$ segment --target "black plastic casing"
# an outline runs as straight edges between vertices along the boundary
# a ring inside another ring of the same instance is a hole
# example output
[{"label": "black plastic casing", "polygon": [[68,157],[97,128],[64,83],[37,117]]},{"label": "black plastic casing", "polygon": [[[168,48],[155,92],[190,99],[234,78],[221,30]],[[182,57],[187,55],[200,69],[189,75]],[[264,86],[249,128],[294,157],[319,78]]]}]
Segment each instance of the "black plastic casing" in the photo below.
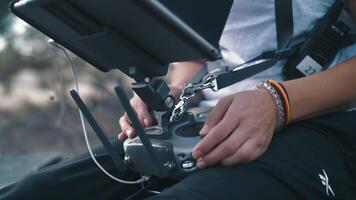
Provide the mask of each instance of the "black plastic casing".
[{"label": "black plastic casing", "polygon": [[22,0],[10,3],[10,8],[13,13],[45,34],[93,65],[98,69],[105,72],[114,69],[118,69],[139,82],[146,78],[166,75],[169,63],[202,59],[211,60],[221,59],[218,43],[229,13],[233,0],[188,0],[177,1],[167,0],[58,0]]},{"label": "black plastic casing", "polygon": [[192,151],[195,146],[201,139],[199,132],[203,125],[205,119],[212,108],[207,107],[201,107],[197,108],[193,108],[188,111],[186,118],[178,122],[170,124],[169,128],[163,132],[156,130],[152,127],[146,130],[146,134],[151,141],[154,152],[158,159],[161,170],[157,171],[155,167],[152,163],[140,139],[137,137],[133,139],[127,139],[124,143],[125,152],[133,171],[149,176],[168,177],[179,179],[197,170],[196,161],[192,156]]}]

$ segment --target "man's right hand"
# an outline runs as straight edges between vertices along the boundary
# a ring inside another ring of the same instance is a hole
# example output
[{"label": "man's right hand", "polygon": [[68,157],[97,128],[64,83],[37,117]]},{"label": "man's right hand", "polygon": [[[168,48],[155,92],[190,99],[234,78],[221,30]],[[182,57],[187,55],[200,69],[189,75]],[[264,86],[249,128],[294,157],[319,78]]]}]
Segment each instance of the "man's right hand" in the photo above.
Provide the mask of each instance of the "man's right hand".
[{"label": "man's right hand", "polygon": [[[148,127],[152,125],[153,121],[153,118],[148,110],[148,106],[140,99],[140,97],[135,94],[134,94],[133,98],[130,101],[130,103],[133,108],[136,112],[137,115],[140,122],[144,127]],[[128,117],[127,113],[126,113],[120,118],[119,123],[122,131],[119,133],[118,138],[123,141],[128,138],[134,138],[136,135],[135,129],[133,128],[130,120]]]},{"label": "man's right hand", "polygon": [[[189,61],[191,62],[186,62],[172,63],[167,77],[171,78],[170,89],[170,93],[175,99],[177,102],[185,84],[189,82],[194,76],[203,66],[205,62],[203,61]],[[130,101],[131,105],[137,114],[138,118],[140,122],[144,127],[148,127],[152,125],[154,121],[154,119],[148,110],[148,107],[135,93],[134,96]],[[118,136],[119,139],[123,141],[128,138],[134,138],[136,135],[135,131],[126,113],[120,118],[119,122],[121,127],[122,132]]]},{"label": "man's right hand", "polygon": [[[136,113],[140,122],[144,127],[148,127],[152,126],[155,120],[154,120],[153,116],[149,111],[148,106],[141,100],[139,96],[134,93],[134,94],[133,98],[129,101],[132,107]],[[128,117],[127,113],[126,113],[120,118],[119,123],[122,131],[119,133],[118,138],[123,141],[127,139],[128,138],[133,138],[136,136],[136,132],[132,126],[130,119]],[[172,85],[170,85],[170,95],[171,95],[175,98],[176,102],[181,93],[182,88],[183,90],[183,85],[176,86]]]}]

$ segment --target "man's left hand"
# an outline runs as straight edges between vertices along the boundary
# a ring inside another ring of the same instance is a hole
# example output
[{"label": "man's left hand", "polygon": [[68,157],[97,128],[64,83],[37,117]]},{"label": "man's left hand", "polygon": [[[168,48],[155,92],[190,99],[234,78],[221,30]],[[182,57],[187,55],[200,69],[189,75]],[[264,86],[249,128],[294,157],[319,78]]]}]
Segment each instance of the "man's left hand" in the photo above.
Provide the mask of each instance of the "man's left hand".
[{"label": "man's left hand", "polygon": [[278,125],[278,114],[276,105],[273,98],[266,89],[259,89],[257,90],[242,92],[222,98],[217,104],[206,120],[205,124],[200,133],[203,138],[196,146],[193,151],[193,157],[198,160],[197,164],[200,169],[215,164],[221,164],[225,166],[229,166],[254,160],[264,153],[267,149],[273,136],[275,130]]}]

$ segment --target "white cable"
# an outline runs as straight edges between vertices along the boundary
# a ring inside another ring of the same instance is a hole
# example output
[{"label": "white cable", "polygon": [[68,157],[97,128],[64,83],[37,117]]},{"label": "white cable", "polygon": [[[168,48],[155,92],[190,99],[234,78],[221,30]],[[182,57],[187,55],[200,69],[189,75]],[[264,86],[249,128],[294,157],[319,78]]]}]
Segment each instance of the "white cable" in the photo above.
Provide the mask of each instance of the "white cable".
[{"label": "white cable", "polygon": [[158,194],[162,193],[161,192],[153,190],[147,190],[146,192],[158,195]]},{"label": "white cable", "polygon": [[[92,151],[91,146],[89,141],[85,123],[84,118],[82,113],[79,108],[80,119],[86,143],[87,148],[92,159],[99,169],[105,174],[112,179],[118,182],[125,184],[139,184],[144,182],[148,180],[149,178],[144,176],[140,179],[135,181],[129,181],[120,179],[116,177],[111,174],[99,163],[95,157],[95,156]],[[65,49],[57,44],[54,40],[50,39],[48,42],[48,44],[61,50],[64,54],[67,59],[72,70],[75,83],[75,85],[78,95],[79,93],[79,87],[78,83],[77,76],[73,63],[69,55]]]}]

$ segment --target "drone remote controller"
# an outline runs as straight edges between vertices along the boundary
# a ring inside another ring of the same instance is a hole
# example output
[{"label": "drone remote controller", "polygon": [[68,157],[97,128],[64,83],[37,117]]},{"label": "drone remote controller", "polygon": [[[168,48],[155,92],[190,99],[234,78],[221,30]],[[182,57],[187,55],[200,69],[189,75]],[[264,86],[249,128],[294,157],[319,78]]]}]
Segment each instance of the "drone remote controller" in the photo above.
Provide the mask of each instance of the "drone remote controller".
[{"label": "drone remote controller", "polygon": [[113,153],[113,148],[100,127],[90,112],[85,104],[74,89],[70,93],[82,113],[101,141],[108,151],[118,168],[118,169],[123,170],[131,169],[136,172],[147,176],[170,177],[181,177],[197,170],[196,161],[192,156],[192,149],[201,139],[199,132],[203,125],[205,119],[212,108],[206,107],[199,107],[190,109],[181,116],[180,120],[171,122],[166,126],[158,125],[146,128],[141,125],[133,109],[130,105],[129,101],[121,87],[117,86],[115,91],[126,112],[130,119],[137,134],[137,138],[128,139],[124,142],[125,160],[123,160]]}]

